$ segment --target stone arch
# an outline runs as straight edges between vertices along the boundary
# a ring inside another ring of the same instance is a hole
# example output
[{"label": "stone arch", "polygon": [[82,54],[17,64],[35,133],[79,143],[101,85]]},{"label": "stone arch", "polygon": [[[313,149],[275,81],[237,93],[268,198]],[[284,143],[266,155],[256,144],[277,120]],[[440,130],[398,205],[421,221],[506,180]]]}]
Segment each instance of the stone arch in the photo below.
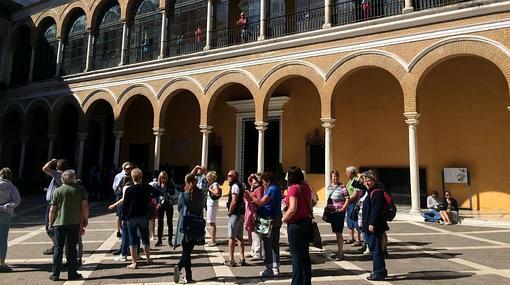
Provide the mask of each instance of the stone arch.
[{"label": "stone arch", "polygon": [[112,109],[113,110],[117,104],[117,99],[113,92],[107,89],[99,89],[92,92],[88,95],[86,97],[83,101],[81,105],[84,113],[87,114],[89,109],[93,104],[94,103],[99,100],[104,100],[109,103]]},{"label": "stone arch", "polygon": [[[335,118],[334,105],[334,90],[347,76],[360,69],[370,67],[375,67],[389,72],[394,78],[401,83],[402,90],[404,90],[402,84],[406,83],[409,77],[406,62],[398,56],[388,52],[376,50],[369,50],[352,53],[344,57],[335,63],[328,72],[326,76],[327,80],[321,100],[321,118]],[[404,106],[406,101],[406,94],[404,91]]]},{"label": "stone arch", "polygon": [[154,128],[159,128],[159,114],[155,112],[160,109],[159,105],[160,105],[156,95],[152,87],[146,84],[137,84],[130,86],[124,90],[117,100],[117,104],[114,109],[114,117],[116,121],[118,121],[121,127],[123,126],[123,121],[125,113],[129,107],[135,97],[142,96],[148,99],[152,107],[153,112],[154,116],[154,123],[153,121]]},{"label": "stone arch", "polygon": [[157,112],[160,116],[159,121],[159,125],[162,126],[166,119],[166,110],[169,104],[175,96],[181,91],[185,90],[190,92],[196,97],[201,109],[203,104],[202,102],[205,101],[205,97],[203,95],[203,90],[200,83],[190,78],[177,78],[173,79],[162,87],[157,96],[160,103],[160,108]]},{"label": "stone arch", "polygon": [[85,15],[87,19],[87,29],[90,29],[89,20],[90,16],[90,12],[87,6],[84,2],[80,1],[77,1],[67,5],[60,15],[58,19],[57,26],[57,37],[61,37],[65,35],[66,34],[64,34],[68,27],[70,19],[71,19],[76,12],[76,11],[81,10]]},{"label": "stone arch", "polygon": [[65,96],[60,96],[53,104],[51,109],[49,125],[49,130],[50,134],[56,128],[56,122],[59,118],[62,112],[62,106],[68,103],[75,107],[76,111],[78,115],[78,131],[81,132],[86,130],[85,125],[85,118],[84,113],[78,101],[75,97],[71,95]]},{"label": "stone arch", "polygon": [[[409,66],[410,74],[413,79],[406,87],[409,91],[405,92],[409,94],[417,94],[418,87],[429,71],[442,62],[453,57],[462,56],[475,56],[483,58],[494,64],[501,72],[507,81],[507,85],[510,91],[510,50],[500,43],[480,36],[460,36],[449,38],[439,41],[428,47],[421,52],[410,62]],[[417,112],[418,110],[416,95],[410,105],[411,109],[407,112],[412,111]]]},{"label": "stone arch", "polygon": [[[97,16],[98,18],[100,12],[104,5],[110,2],[116,2],[119,4],[121,11],[121,16],[122,14],[124,9],[123,8],[122,1],[114,0],[96,0],[91,4],[90,13],[90,17],[87,17],[87,26],[91,29],[95,29],[97,28],[96,23],[97,25]],[[123,19],[122,17],[121,20]]]},{"label": "stone arch", "polygon": [[30,32],[31,45],[33,45],[35,42],[37,38],[36,28],[35,28],[34,24],[30,18],[27,18],[23,20],[18,22],[14,25],[8,38],[7,45],[8,43],[8,50],[13,50],[11,49],[15,48],[16,38],[18,34],[19,28],[22,26],[26,26]]},{"label": "stone arch", "polygon": [[11,111],[14,111],[19,113],[20,117],[23,117],[25,113],[25,111],[23,107],[20,103],[11,103],[4,107],[2,111],[0,112],[0,116],[4,116],[5,115]]},{"label": "stone arch", "polygon": [[38,107],[42,107],[46,114],[47,115],[48,125],[49,126],[51,110],[51,105],[47,99],[43,98],[39,98],[33,101],[32,101],[26,106],[22,124],[23,126],[23,131],[21,132],[26,133],[28,130],[25,128],[30,125],[28,122],[30,113],[33,109]]},{"label": "stone arch", "polygon": [[256,121],[261,122],[266,120],[267,112],[265,112],[269,103],[269,101],[273,91],[277,88],[280,83],[289,78],[294,77],[302,77],[308,79],[316,88],[319,94],[322,94],[322,90],[325,80],[325,76],[322,70],[318,67],[309,63],[301,61],[291,61],[291,62],[279,64],[269,70],[260,80],[260,100],[255,102],[256,114]]},{"label": "stone arch", "polygon": [[38,35],[40,34],[41,24],[48,20],[53,20],[53,21],[56,25],[56,37],[59,38],[61,33],[58,22],[58,14],[53,10],[47,10],[38,16],[34,22],[35,28],[36,26],[36,34]]},{"label": "stone arch", "polygon": [[247,71],[241,70],[228,70],[230,71],[225,71],[218,74],[212,79],[209,82],[206,86],[204,91],[205,95],[205,100],[198,100],[201,104],[201,119],[200,121],[201,125],[208,125],[209,121],[209,116],[212,111],[215,102],[221,92],[230,85],[235,84],[239,84],[245,87],[253,97],[255,104],[259,100],[259,88],[253,75]]}]

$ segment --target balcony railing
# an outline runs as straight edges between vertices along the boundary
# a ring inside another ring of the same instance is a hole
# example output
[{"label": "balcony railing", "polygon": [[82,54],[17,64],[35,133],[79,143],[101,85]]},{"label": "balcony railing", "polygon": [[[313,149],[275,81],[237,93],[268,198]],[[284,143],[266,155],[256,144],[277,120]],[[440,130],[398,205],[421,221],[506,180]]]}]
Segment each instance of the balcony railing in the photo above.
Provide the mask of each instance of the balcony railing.
[{"label": "balcony railing", "polygon": [[313,9],[307,10],[281,16],[269,18],[267,22],[267,27],[266,34],[267,38],[273,38],[321,29],[324,23],[324,7],[321,7]]},{"label": "balcony railing", "polygon": [[82,55],[84,56],[79,56],[67,57],[63,58],[61,69],[62,71],[62,75],[67,75],[79,73],[84,72],[86,63],[85,60],[86,59],[86,55]]},{"label": "balcony railing", "polygon": [[444,6],[452,4],[464,2],[469,1],[467,0],[413,0],[413,3],[414,11],[423,10],[438,7]]},{"label": "balcony railing", "polygon": [[133,46],[125,49],[125,64],[129,64],[146,61],[157,59],[160,53],[160,43],[159,39],[155,41],[150,40],[143,43],[139,46]]},{"label": "balcony railing", "polygon": [[171,57],[174,56],[189,54],[201,51],[204,49],[206,40],[205,36],[206,32],[205,30],[199,33],[189,32],[184,34],[176,35],[171,35],[167,42],[167,55]]},{"label": "balcony railing", "polygon": [[102,51],[95,52],[90,58],[90,63],[93,65],[91,66],[93,70],[97,70],[107,68],[115,67],[119,65],[121,57],[120,58],[121,51],[120,47],[115,49],[109,49]]},{"label": "balcony railing", "polygon": [[332,23],[336,26],[367,20],[401,14],[404,7],[405,1],[403,0],[370,0],[363,3],[356,1],[344,0],[336,4],[333,9],[333,18]]},{"label": "balcony railing", "polygon": [[241,25],[230,26],[226,28],[222,29],[216,30],[211,31],[211,44],[212,48],[220,48],[229,46],[257,41],[258,37],[260,33],[259,22],[250,22],[248,25],[246,30],[243,30]]}]

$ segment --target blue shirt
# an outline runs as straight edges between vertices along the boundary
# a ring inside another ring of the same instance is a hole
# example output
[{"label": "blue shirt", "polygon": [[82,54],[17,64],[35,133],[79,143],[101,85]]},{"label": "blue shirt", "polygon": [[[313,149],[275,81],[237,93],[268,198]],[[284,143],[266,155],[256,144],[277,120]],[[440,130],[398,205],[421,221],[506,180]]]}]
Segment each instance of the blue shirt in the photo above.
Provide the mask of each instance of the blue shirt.
[{"label": "blue shirt", "polygon": [[274,217],[276,213],[276,211],[279,211],[281,207],[281,203],[282,197],[281,193],[278,188],[275,184],[271,184],[266,190],[264,194],[264,196],[268,196],[270,200],[265,204],[259,207],[258,210],[258,214],[262,217]]}]

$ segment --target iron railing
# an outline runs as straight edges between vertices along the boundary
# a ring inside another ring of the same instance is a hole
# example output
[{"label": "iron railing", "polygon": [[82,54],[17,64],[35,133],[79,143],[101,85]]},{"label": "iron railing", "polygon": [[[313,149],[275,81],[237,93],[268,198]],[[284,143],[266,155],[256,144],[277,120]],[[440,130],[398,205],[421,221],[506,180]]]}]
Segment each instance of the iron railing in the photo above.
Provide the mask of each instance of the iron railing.
[{"label": "iron railing", "polygon": [[229,46],[257,41],[260,33],[260,29],[259,22],[249,22],[245,31],[242,29],[242,25],[236,25],[221,29],[211,31],[211,44],[212,48],[220,48]]},{"label": "iron railing", "polygon": [[160,54],[160,47],[161,43],[158,39],[158,41],[147,40],[142,45],[138,46],[129,47],[124,50],[125,54],[125,64],[129,64],[157,59]]},{"label": "iron railing", "polygon": [[320,7],[316,8],[280,16],[267,19],[266,38],[275,38],[283,36],[306,32],[321,29],[324,23],[324,7]]},{"label": "iron railing", "polygon": [[122,41],[123,25],[119,23],[114,24],[106,27],[101,27],[97,34],[94,37],[95,44],[91,56],[90,60],[91,64],[91,68],[95,70],[113,67],[118,66],[120,63]]},{"label": "iron railing", "polygon": [[64,49],[63,54],[62,63],[61,67],[62,75],[67,75],[71,74],[80,73],[85,70],[86,62],[86,57],[88,38],[86,33],[85,33],[74,36],[69,36],[68,40],[64,45]]},{"label": "iron railing", "polygon": [[413,5],[414,11],[424,10],[427,9],[439,7],[457,3],[465,2],[469,0],[413,0]]},{"label": "iron railing", "polygon": [[336,4],[333,9],[333,15],[332,24],[336,26],[362,21],[401,14],[405,4],[405,0],[372,0],[358,1],[344,0]]},{"label": "iron railing", "polygon": [[170,35],[170,37],[166,43],[167,47],[167,55],[171,57],[174,56],[189,54],[198,52],[203,50],[205,46],[206,40],[206,31],[204,29],[201,33],[191,32],[177,35]]}]

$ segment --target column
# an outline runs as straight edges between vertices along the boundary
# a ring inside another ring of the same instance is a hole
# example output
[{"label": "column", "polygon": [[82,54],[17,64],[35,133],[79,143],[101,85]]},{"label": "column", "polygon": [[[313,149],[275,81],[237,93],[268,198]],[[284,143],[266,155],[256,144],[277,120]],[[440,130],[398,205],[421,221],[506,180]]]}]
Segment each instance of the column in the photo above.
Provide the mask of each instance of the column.
[{"label": "column", "polygon": [[57,136],[56,134],[48,134],[48,148],[47,159],[48,161],[52,159],[53,155],[54,142]]},{"label": "column", "polygon": [[212,131],[213,126],[204,125],[200,125],[200,131],[202,134],[202,148],[201,165],[206,167],[207,169],[208,165],[208,154],[209,150],[208,145],[208,137],[209,135]]},{"label": "column", "polygon": [[258,40],[260,41],[265,39],[266,23],[266,1],[268,0],[260,0],[260,28]]},{"label": "column", "polygon": [[164,129],[162,128],[153,128],[153,133],[155,136],[154,155],[154,163],[153,170],[159,170],[160,166],[160,153],[161,137],[164,133]]},{"label": "column", "polygon": [[[35,48],[36,47],[32,46],[31,55],[30,63],[29,74],[28,80],[30,83],[33,79],[34,66],[35,54]],[[14,61],[13,64],[15,64]]]},{"label": "column", "polygon": [[20,160],[18,172],[18,178],[21,179],[22,177],[24,166],[25,157],[26,151],[26,145],[29,139],[29,137],[21,137],[22,144],[21,149]]},{"label": "column", "polygon": [[329,28],[332,26],[331,23],[331,0],[325,0],[325,9],[324,13],[325,17],[324,22],[323,29]]},{"label": "column", "polygon": [[402,11],[402,13],[406,13],[411,12],[414,10],[413,3],[413,1],[411,0],[405,0],[405,6]]},{"label": "column", "polygon": [[420,194],[419,171],[418,153],[417,140],[417,126],[419,122],[420,114],[416,112],[403,113],[406,119],[405,121],[408,125],[409,135],[409,158],[410,170],[411,192],[411,213],[421,213],[420,202]]},{"label": "column", "polygon": [[160,48],[160,53],[158,58],[160,59],[164,58],[165,50],[165,45],[167,33],[167,19],[165,11],[161,11],[162,16],[161,19],[161,23]]},{"label": "column", "polygon": [[55,73],[55,77],[61,76],[60,75],[61,67],[63,51],[63,46],[62,39],[60,38],[56,40],[58,41],[57,49],[56,64]]},{"label": "column", "polygon": [[209,50],[211,47],[211,38],[212,20],[212,0],[208,0],[207,5],[207,21],[206,26],[207,24],[206,31],[206,45],[204,48],[204,50]]},{"label": "column", "polygon": [[125,58],[125,51],[127,42],[127,38],[128,30],[126,21],[124,19],[123,24],[122,39],[121,50],[121,54],[119,66],[121,66],[124,64]]},{"label": "column", "polygon": [[89,30],[88,34],[88,38],[86,56],[86,61],[85,72],[90,70],[90,63],[92,50],[93,38],[92,31]]},{"label": "column", "polygon": [[119,166],[120,148],[121,139],[124,133],[123,131],[115,131],[113,132],[115,139],[115,143],[113,160],[113,164],[116,168],[117,167]]},{"label": "column", "polygon": [[266,130],[269,123],[265,122],[255,122],[256,129],[258,130],[258,151],[257,168],[257,172],[262,173],[260,172],[264,172],[264,138],[265,130]]},{"label": "column", "polygon": [[84,152],[85,142],[88,134],[86,133],[78,133],[77,136],[78,136],[79,146],[78,154],[77,167],[77,176],[78,178],[82,177],[82,173],[83,163]]},{"label": "column", "polygon": [[[324,169],[325,175],[325,187],[327,188],[331,183],[331,178],[330,174],[332,167],[332,138],[331,131],[334,126],[335,119],[329,118],[321,118],[322,124],[325,130],[325,171]],[[327,195],[327,193],[324,194]],[[327,201],[327,196],[326,199]]]}]

